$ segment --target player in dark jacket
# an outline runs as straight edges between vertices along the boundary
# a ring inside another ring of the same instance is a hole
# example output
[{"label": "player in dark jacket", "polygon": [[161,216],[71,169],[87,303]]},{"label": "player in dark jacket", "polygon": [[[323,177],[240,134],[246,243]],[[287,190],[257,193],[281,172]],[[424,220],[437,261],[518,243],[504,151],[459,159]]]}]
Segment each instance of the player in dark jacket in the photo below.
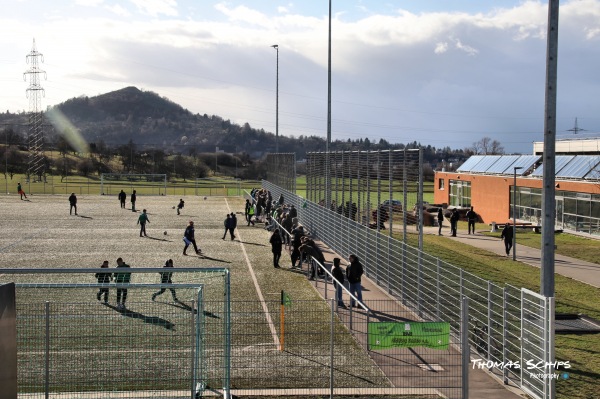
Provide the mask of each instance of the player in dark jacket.
[{"label": "player in dark jacket", "polygon": [[194,248],[196,254],[200,254],[202,252],[197,246],[195,238],[195,234],[194,223],[193,221],[189,221],[189,224],[184,233],[184,238],[185,246],[183,250],[183,255],[187,255],[186,251],[190,244],[192,244]]},{"label": "player in dark jacket", "polygon": [[68,199],[70,204],[70,215],[72,214],[73,208],[75,212],[75,215],[77,215],[77,198],[74,192],[69,197]]},{"label": "player in dark jacket", "polygon": [[281,257],[282,249],[282,241],[280,233],[278,229],[274,229],[272,234],[270,238],[270,243],[272,248],[273,258],[273,264],[275,268],[280,268],[279,261]]},{"label": "player in dark jacket", "polygon": [[[112,274],[110,273],[96,273],[95,276],[96,277],[99,284],[109,284],[112,279]],[[108,302],[109,289],[107,288],[100,288],[98,293],[97,294],[97,300],[99,301],[101,298],[102,294],[104,294],[104,303]],[[101,266],[101,268],[107,268],[109,267],[109,263],[106,259]]]},{"label": "player in dark jacket", "polygon": [[[172,284],[172,272],[160,272],[161,280],[161,284]],[[163,294],[166,290],[166,288],[161,288],[160,290],[152,295],[152,301],[154,301],[158,295]],[[173,261],[174,260],[170,259],[165,262],[164,268],[173,268]],[[178,301],[176,294],[175,288],[169,288],[172,295],[173,301]]]},{"label": "player in dark jacket", "polygon": [[[361,277],[363,273],[363,267],[356,255],[350,255],[349,258],[350,263],[346,269],[346,275],[349,285],[349,289],[350,293],[358,299],[358,301],[362,303],[362,296]],[[359,307],[351,297],[350,306],[353,307]]]},{"label": "player in dark jacket", "polygon": [[118,196],[120,203],[121,208],[123,208],[124,209],[126,205],[126,199],[127,195],[126,194],[122,189],[118,195]]},{"label": "player in dark jacket", "polygon": [[[124,310],[127,297],[128,290],[125,288],[117,288],[117,308],[120,310]],[[120,271],[114,273],[114,280],[116,284],[123,284],[130,283],[131,277],[131,273],[129,272]],[[117,260],[117,268],[130,268],[130,266],[125,263],[120,256]]]}]

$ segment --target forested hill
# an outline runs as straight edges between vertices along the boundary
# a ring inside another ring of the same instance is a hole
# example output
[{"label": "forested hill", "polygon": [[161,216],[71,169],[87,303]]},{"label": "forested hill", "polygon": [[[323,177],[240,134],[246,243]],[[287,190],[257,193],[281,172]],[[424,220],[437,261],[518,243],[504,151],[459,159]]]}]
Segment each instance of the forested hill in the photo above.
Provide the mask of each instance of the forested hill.
[{"label": "forested hill", "polygon": [[[88,143],[103,143],[109,147],[116,147],[132,141],[138,149],[149,148],[159,148],[165,151],[184,154],[204,152],[214,152],[216,147],[227,152],[245,152],[253,158],[259,158],[267,152],[274,152],[275,144],[275,135],[260,129],[254,129],[247,123],[242,126],[215,115],[194,114],[168,99],[150,91],[142,91],[135,87],[127,87],[123,89],[92,97],[82,96],[68,100],[56,106],[79,130]],[[298,159],[303,159],[307,151],[324,151],[326,141],[321,137],[309,136],[291,137],[279,136],[279,152],[295,152]],[[400,149],[406,146],[402,144],[391,144],[384,140],[371,143],[368,139],[333,141],[331,150],[386,150],[392,148]],[[11,128],[24,137],[27,132],[27,113],[13,114],[0,112],[0,122],[5,128]],[[463,150],[438,149],[429,146],[425,146],[425,160],[436,164],[439,159],[463,158]],[[45,131],[52,142],[53,133],[51,125],[47,124]],[[405,144],[409,148],[415,148],[421,144],[416,142]]]}]

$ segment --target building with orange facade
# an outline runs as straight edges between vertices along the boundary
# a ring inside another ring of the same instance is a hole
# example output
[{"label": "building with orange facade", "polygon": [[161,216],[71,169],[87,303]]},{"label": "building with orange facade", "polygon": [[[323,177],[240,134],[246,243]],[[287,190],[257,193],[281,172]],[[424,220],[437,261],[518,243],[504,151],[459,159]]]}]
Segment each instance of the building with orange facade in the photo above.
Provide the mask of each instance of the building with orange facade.
[{"label": "building with orange facade", "polygon": [[[448,204],[449,208],[468,208],[472,206],[484,223],[504,223],[513,219],[513,196],[516,188],[516,200],[515,207],[517,220],[537,225],[541,223],[543,160],[542,155],[476,155],[471,157],[454,172],[439,171],[435,173],[434,200],[436,204]],[[600,235],[600,155],[584,155],[564,153],[555,157],[556,167],[555,189],[556,207],[556,228],[593,235]]]}]

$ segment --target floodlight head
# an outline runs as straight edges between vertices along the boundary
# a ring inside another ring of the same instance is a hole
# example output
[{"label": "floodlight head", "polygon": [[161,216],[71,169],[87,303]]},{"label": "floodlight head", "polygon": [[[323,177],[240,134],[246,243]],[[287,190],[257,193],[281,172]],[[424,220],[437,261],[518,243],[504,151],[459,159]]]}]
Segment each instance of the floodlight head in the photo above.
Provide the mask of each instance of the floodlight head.
[{"label": "floodlight head", "polygon": [[273,45],[270,47],[277,49],[278,49],[278,45],[276,44],[274,45]]}]

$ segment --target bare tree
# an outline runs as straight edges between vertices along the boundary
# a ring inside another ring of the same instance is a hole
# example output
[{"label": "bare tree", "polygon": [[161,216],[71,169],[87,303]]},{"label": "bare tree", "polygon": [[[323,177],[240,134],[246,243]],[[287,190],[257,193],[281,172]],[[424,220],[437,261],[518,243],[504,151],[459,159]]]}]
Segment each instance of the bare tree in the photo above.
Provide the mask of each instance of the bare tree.
[{"label": "bare tree", "polygon": [[484,137],[477,142],[474,142],[472,146],[465,151],[478,155],[498,155],[504,153],[504,148],[498,140],[493,140],[489,137]]}]

